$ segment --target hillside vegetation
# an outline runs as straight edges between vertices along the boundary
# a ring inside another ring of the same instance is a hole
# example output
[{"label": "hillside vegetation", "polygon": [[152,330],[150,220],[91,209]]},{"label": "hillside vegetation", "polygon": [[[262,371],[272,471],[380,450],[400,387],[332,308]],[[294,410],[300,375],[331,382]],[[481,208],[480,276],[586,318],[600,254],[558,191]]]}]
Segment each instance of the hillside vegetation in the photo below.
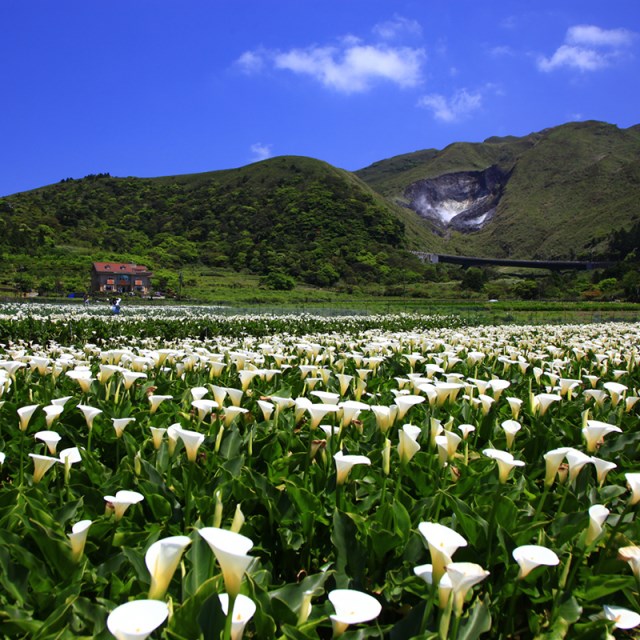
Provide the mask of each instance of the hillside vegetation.
[{"label": "hillside vegetation", "polygon": [[20,263],[30,272],[37,262],[45,272],[47,258],[55,258],[59,270],[88,268],[92,259],[132,259],[156,269],[175,269],[195,263],[211,267],[225,267],[278,278],[289,277],[322,287],[341,281],[357,283],[375,280],[401,281],[411,269],[421,269],[418,260],[404,249],[412,244],[406,240],[405,223],[414,227],[410,237],[419,246],[429,242],[429,237],[411,212],[397,210],[353,175],[316,160],[299,157],[279,157],[234,170],[151,179],[117,178],[104,174],[64,180],[60,183],[0,199],[0,248],[9,262],[21,253]]},{"label": "hillside vegetation", "polygon": [[[373,284],[381,290],[404,291],[405,286],[435,278],[434,267],[420,263],[410,250],[469,255],[539,259],[618,260],[625,266],[607,275],[620,279],[637,264],[640,217],[640,126],[622,130],[602,122],[571,123],[521,137],[492,137],[481,143],[455,143],[442,150],[428,149],[382,160],[353,174],[312,158],[281,156],[232,170],[155,178],[113,177],[108,174],[91,175],[0,198],[0,256],[3,261],[0,290],[85,291],[92,260],[133,261],[149,267],[156,275],[154,282],[161,290],[181,288],[183,271],[195,281],[199,273],[237,273],[258,278],[263,287],[286,290],[298,283],[310,287],[340,287],[345,291]],[[471,172],[485,172],[494,166],[502,181],[496,194],[497,207],[483,226],[463,232],[424,218],[410,208],[409,188],[421,181]],[[629,285],[640,298],[640,278]]]},{"label": "hillside vegetation", "polygon": [[495,216],[483,229],[472,233],[446,232],[445,248],[446,252],[473,255],[535,259],[605,259],[611,257],[613,233],[626,234],[640,217],[640,129],[636,126],[624,130],[605,123],[589,121],[567,124],[522,137],[489,138],[483,143],[455,143],[440,151],[429,150],[400,156],[376,163],[355,173],[391,201],[404,203],[407,187],[417,181],[455,172],[482,170],[495,165],[509,176]]}]

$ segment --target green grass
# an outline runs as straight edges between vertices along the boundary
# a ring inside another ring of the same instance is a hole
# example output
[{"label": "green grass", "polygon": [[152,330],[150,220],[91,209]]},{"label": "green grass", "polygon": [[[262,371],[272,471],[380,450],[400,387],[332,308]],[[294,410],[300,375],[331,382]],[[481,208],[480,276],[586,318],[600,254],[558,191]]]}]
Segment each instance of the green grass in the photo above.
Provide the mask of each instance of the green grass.
[{"label": "green grass", "polygon": [[483,170],[495,164],[511,173],[495,217],[488,226],[477,232],[466,234],[452,232],[438,240],[444,247],[441,252],[499,257],[503,256],[546,259],[595,259],[608,253],[612,230],[629,228],[639,216],[637,206],[640,177],[640,137],[636,128],[622,129],[606,123],[589,121],[564,125],[519,138],[492,138],[482,143],[454,143],[440,152],[424,151],[400,156],[379,162],[356,173],[390,200],[401,199],[406,188],[414,182],[453,172]]}]

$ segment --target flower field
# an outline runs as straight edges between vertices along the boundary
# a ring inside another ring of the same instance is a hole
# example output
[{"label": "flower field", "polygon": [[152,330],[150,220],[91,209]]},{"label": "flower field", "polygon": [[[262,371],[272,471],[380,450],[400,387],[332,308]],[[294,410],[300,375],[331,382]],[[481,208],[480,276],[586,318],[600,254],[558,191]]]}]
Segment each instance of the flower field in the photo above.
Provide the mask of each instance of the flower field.
[{"label": "flower field", "polygon": [[324,638],[584,638],[635,637],[640,619],[640,509],[639,324],[464,327],[454,316],[221,316],[214,308],[129,309],[116,318],[97,308],[1,305],[0,314],[0,636],[8,638],[241,638],[302,640]]}]

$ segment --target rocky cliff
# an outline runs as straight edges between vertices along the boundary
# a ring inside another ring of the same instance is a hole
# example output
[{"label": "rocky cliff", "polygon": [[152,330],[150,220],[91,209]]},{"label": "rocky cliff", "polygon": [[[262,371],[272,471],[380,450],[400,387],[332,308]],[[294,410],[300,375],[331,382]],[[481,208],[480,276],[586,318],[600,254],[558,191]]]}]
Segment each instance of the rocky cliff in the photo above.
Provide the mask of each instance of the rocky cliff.
[{"label": "rocky cliff", "polygon": [[409,185],[403,193],[404,205],[433,223],[437,229],[444,230],[449,228],[464,232],[479,230],[493,218],[509,176],[510,175],[494,165],[482,171],[466,171],[449,173],[433,178],[420,180]]},{"label": "rocky cliff", "polygon": [[564,124],[520,137],[491,137],[480,143],[454,143],[440,151],[418,151],[377,162],[356,174],[386,198],[403,206],[438,237],[430,248],[439,242],[443,253],[507,258],[589,260],[610,258],[612,234],[625,235],[640,218],[640,128],[635,126],[624,129],[604,122],[585,121]]}]

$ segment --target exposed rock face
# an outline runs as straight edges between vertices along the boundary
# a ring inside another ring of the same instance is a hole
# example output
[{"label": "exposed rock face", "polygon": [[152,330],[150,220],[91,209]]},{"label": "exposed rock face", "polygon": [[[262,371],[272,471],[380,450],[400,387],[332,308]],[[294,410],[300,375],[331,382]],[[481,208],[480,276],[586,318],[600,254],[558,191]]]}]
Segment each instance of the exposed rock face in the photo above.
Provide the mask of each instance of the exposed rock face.
[{"label": "exposed rock face", "polygon": [[509,176],[496,166],[492,166],[482,171],[448,173],[431,179],[421,180],[412,184],[405,190],[404,195],[408,202],[407,206],[423,217],[433,222],[441,228],[451,228],[465,232],[476,231],[488,223],[493,216]]}]

